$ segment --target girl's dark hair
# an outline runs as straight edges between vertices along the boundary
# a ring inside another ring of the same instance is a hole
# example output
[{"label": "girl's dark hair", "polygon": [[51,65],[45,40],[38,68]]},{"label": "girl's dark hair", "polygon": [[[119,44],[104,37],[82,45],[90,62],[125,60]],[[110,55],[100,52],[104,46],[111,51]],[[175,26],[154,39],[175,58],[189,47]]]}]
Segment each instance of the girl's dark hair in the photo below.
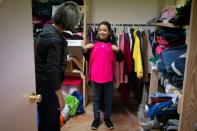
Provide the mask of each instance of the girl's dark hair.
[{"label": "girl's dark hair", "polygon": [[116,45],[116,39],[114,35],[112,30],[111,25],[110,23],[106,21],[103,21],[99,23],[98,26],[98,30],[101,25],[106,25],[110,33],[109,38],[106,40],[108,41],[115,45]]},{"label": "girl's dark hair", "polygon": [[60,5],[60,6],[55,12],[54,17],[53,15],[53,20],[55,24],[61,25],[67,30],[73,30],[74,27],[78,24],[79,24],[82,14],[81,16],[81,12],[78,5],[74,2],[73,1],[69,1],[67,2],[66,2]]},{"label": "girl's dark hair", "polygon": [[100,26],[101,25],[106,25],[110,33],[111,33],[111,24],[110,23],[106,21],[103,21],[99,23],[98,26],[98,30]]}]

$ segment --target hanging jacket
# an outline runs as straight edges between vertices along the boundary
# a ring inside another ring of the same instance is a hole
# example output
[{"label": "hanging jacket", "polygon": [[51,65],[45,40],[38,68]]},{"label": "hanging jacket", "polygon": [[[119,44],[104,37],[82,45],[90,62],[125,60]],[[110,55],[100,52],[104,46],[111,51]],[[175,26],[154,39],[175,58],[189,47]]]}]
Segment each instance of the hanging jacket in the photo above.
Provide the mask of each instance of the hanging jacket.
[{"label": "hanging jacket", "polygon": [[137,30],[135,30],[133,34],[134,36],[135,42],[133,50],[133,54],[134,64],[134,66],[135,64],[134,69],[137,74],[137,77],[140,78],[144,77],[143,76],[143,71],[142,58],[141,51],[140,46],[141,48],[140,44],[140,40],[138,36],[137,35]]},{"label": "hanging jacket", "polygon": [[[121,61],[120,64],[120,83],[125,83],[124,80],[125,80],[124,77],[125,72],[124,71],[124,61]],[[123,54],[124,54],[124,34],[125,36],[124,32],[122,32],[120,40],[119,48],[120,48]]]},{"label": "hanging jacket", "polygon": [[131,53],[130,47],[129,34],[127,33],[125,34],[124,43],[124,62],[125,66],[124,64],[125,69],[123,70],[125,70],[125,74],[127,75],[132,72],[132,65],[131,56],[132,58]]}]

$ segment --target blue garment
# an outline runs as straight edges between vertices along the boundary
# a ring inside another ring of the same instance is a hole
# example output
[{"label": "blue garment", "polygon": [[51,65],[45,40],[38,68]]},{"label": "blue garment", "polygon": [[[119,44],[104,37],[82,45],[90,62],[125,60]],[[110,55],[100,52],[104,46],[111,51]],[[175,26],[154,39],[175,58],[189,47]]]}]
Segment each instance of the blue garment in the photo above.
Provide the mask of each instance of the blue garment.
[{"label": "blue garment", "polygon": [[173,113],[176,114],[177,112],[177,106],[171,105],[172,106],[167,106],[169,107],[162,110],[157,111],[156,114],[157,117],[163,117],[161,116],[168,112],[172,113],[173,115]]},{"label": "blue garment", "polygon": [[182,28],[178,29],[161,29],[157,32],[157,36],[162,36],[165,40],[169,41],[167,42],[174,40],[172,41],[177,40],[178,40],[182,38],[185,38],[186,36],[185,29],[180,29]]},{"label": "blue garment", "polygon": [[186,54],[183,54],[185,55],[181,55],[178,59],[177,58],[173,64],[172,62],[172,68],[175,73],[180,76],[184,76],[185,66],[186,58]]},{"label": "blue garment", "polygon": [[164,74],[167,73],[163,60],[160,58],[156,61],[156,66],[158,71]]},{"label": "blue garment", "polygon": [[93,105],[94,119],[100,119],[100,110],[101,104],[104,104],[104,119],[110,119],[111,115],[112,105],[112,98],[114,89],[114,85],[113,82],[101,83],[92,82],[93,92],[94,90],[93,101]]},{"label": "blue garment", "polygon": [[148,111],[147,114],[149,118],[150,116],[151,120],[153,120],[155,116],[158,111],[165,107],[167,107],[173,104],[172,100],[170,100],[166,102],[162,102],[158,104],[153,105]]},{"label": "blue garment", "polygon": [[83,97],[79,91],[74,91],[71,95],[76,97],[79,101],[79,106],[78,104],[77,112],[75,113],[79,114],[83,114],[84,113],[83,102]]},{"label": "blue garment", "polygon": [[173,85],[178,88],[182,88],[183,84],[184,76],[182,76],[174,75],[171,80]]},{"label": "blue garment", "polygon": [[149,31],[151,30],[148,31],[149,35],[149,40],[150,42],[152,48],[153,46],[154,41],[155,31]]},{"label": "blue garment", "polygon": [[186,53],[187,49],[187,46],[186,45],[182,45],[184,46],[170,48],[165,50],[162,52],[162,56],[164,63],[166,69],[168,73],[172,73],[173,71],[171,64],[180,56],[185,53]]},{"label": "blue garment", "polygon": [[163,97],[173,97],[173,94],[168,93],[154,92],[150,94],[150,97],[154,98]]}]

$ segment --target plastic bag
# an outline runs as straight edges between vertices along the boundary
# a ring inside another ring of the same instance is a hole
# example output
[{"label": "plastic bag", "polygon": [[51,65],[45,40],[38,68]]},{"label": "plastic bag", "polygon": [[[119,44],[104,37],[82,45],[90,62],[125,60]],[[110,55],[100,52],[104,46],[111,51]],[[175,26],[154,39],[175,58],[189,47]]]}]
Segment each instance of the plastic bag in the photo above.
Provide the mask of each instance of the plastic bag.
[{"label": "plastic bag", "polygon": [[66,100],[65,98],[65,102],[68,106],[69,110],[68,112],[69,116],[75,116],[76,114],[79,103],[79,101],[76,97],[71,95],[67,95]]}]

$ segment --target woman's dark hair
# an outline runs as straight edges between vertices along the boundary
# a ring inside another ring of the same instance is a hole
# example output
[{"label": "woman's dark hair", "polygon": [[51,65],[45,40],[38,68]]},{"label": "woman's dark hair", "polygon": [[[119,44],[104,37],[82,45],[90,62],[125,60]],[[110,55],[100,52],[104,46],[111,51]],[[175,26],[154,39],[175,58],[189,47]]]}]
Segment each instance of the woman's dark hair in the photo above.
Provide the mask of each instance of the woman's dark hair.
[{"label": "woman's dark hair", "polygon": [[66,2],[62,4],[58,8],[55,12],[54,17],[53,15],[53,20],[55,24],[61,25],[67,30],[73,30],[74,27],[78,24],[79,24],[82,14],[81,16],[81,12],[78,5],[74,2],[73,1],[69,1],[67,2]]}]

